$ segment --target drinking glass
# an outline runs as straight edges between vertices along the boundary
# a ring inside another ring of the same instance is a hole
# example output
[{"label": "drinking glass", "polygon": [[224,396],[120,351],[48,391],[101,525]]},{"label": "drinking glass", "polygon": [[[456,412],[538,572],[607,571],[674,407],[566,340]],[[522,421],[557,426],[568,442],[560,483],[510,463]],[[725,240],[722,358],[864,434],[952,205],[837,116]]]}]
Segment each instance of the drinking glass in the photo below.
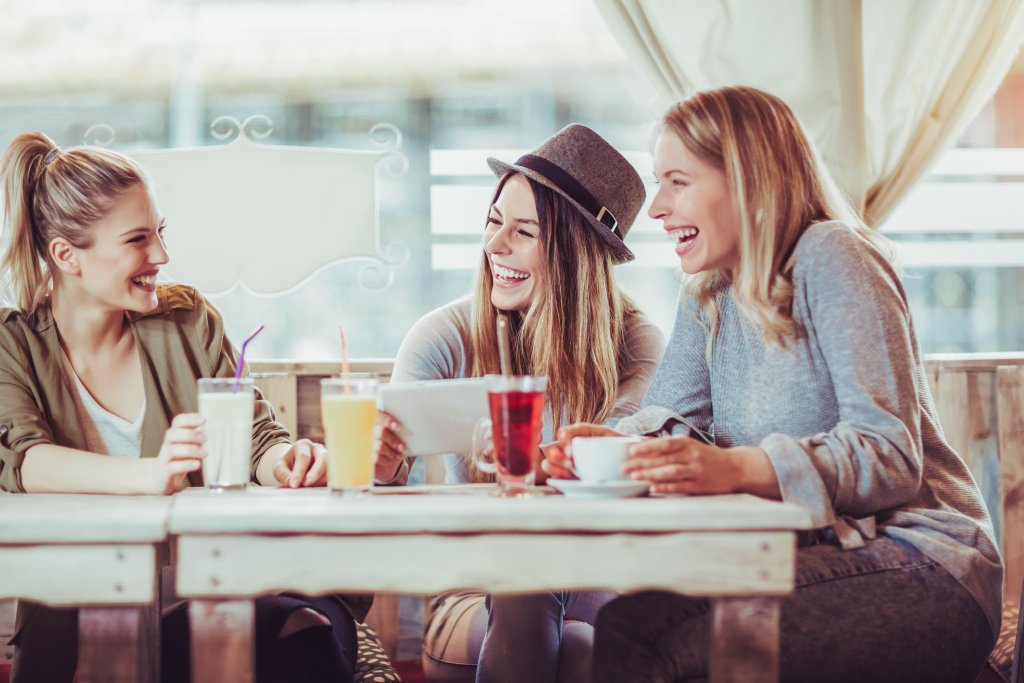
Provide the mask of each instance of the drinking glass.
[{"label": "drinking glass", "polygon": [[219,491],[245,488],[250,480],[250,469],[254,412],[254,387],[252,378],[200,378],[198,382],[198,397],[199,411],[205,419],[202,429],[207,439],[204,446],[207,453],[202,466],[204,482],[209,489]]},{"label": "drinking glass", "polygon": [[377,403],[378,381],[374,378],[330,378],[321,380],[321,403],[327,459],[328,486],[333,493],[356,494],[370,491],[373,485],[375,460],[374,433],[377,420]]},{"label": "drinking glass", "polygon": [[[541,435],[547,377],[487,375],[490,419],[482,419],[477,423],[473,440],[473,455],[477,465],[483,471],[497,474],[499,495],[508,496],[525,495],[534,483]],[[493,453],[493,463],[487,457]]]}]

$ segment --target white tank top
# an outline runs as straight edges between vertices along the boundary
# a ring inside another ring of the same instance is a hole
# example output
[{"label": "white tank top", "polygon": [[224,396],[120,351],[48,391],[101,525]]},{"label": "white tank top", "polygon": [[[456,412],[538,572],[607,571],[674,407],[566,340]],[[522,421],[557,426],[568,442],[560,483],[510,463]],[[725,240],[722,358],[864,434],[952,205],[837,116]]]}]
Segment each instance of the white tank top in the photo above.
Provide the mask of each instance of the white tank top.
[{"label": "white tank top", "polygon": [[145,399],[137,417],[131,422],[107,410],[95,400],[78,376],[66,355],[62,354],[67,373],[73,380],[77,391],[74,396],[76,408],[89,451],[123,457],[139,458],[141,453],[141,428],[146,407]]}]

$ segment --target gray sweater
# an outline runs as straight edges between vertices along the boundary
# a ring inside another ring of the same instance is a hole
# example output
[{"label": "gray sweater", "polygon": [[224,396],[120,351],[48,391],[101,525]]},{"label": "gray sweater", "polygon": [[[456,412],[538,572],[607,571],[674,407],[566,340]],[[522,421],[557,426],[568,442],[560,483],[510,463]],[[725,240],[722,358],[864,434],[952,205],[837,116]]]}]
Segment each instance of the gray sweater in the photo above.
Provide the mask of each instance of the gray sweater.
[{"label": "gray sweater", "polygon": [[844,548],[858,547],[878,533],[909,543],[947,570],[977,599],[995,633],[999,631],[1003,570],[990,519],[977,486],[964,462],[944,439],[924,371],[905,293],[895,270],[876,249],[848,226],[834,222],[812,225],[800,239],[795,249],[793,316],[807,334],[784,349],[766,344],[760,328],[737,308],[729,290],[720,296],[720,323],[709,366],[705,354],[707,336],[698,305],[688,297],[682,301],[668,346],[640,412],[617,423],[621,431],[644,434],[670,431],[674,434],[703,432],[718,446],[758,445],[768,453],[777,474],[783,499],[807,507],[817,528],[832,528]]},{"label": "gray sweater", "polygon": [[[392,382],[459,378],[468,376],[469,372],[467,351],[470,343],[471,300],[466,296],[428,313],[416,323],[403,340],[393,367]],[[664,337],[658,328],[644,316],[635,316],[626,321],[626,340],[628,360],[620,370],[621,383],[612,415],[613,420],[636,413],[664,349]],[[464,483],[470,480],[463,456],[456,454],[445,456],[446,478],[447,483]],[[551,415],[545,412],[542,439],[545,443],[553,440]]]}]

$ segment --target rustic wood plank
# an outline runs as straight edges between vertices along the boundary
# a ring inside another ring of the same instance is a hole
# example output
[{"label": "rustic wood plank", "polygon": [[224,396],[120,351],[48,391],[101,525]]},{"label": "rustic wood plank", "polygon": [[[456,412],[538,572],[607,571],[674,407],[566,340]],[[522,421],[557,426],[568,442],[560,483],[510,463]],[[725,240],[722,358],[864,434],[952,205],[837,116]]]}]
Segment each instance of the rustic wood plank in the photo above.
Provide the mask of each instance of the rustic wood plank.
[{"label": "rustic wood plank", "polygon": [[1001,353],[986,352],[982,353],[930,354],[924,360],[926,369],[938,368],[972,370],[995,372],[996,368],[1004,366],[1024,365],[1024,353],[1018,352],[1007,352]]},{"label": "rustic wood plank", "polygon": [[[255,372],[286,373],[298,376],[309,375],[320,377],[338,375],[341,370],[340,361],[265,360],[264,360],[250,362],[250,371]],[[371,358],[367,359],[350,359],[350,371],[354,373],[371,373],[379,376],[382,382],[386,382],[390,378],[394,361],[388,358]]]},{"label": "rustic wood plank", "polygon": [[4,522],[0,527],[0,543],[156,543],[166,539],[166,520],[173,500],[168,496],[128,496],[106,495],[50,494],[34,493],[30,495],[18,494],[0,494],[0,517]]},{"label": "rustic wood plank", "polygon": [[324,439],[321,408],[321,397],[320,380],[330,375],[299,375],[297,383],[297,430],[306,437],[321,443]]},{"label": "rustic wood plank", "polygon": [[[454,588],[479,589],[495,593],[539,592],[566,588],[619,590],[674,590],[694,595],[785,594],[793,590],[795,539],[792,531],[738,533],[626,534],[541,534],[325,536],[182,536],[178,542],[177,593],[184,597],[246,597],[289,588],[316,595],[340,590],[431,594]],[[373,562],[355,562],[351,558],[373,558]]]},{"label": "rustic wood plank", "polygon": [[222,601],[192,600],[189,605],[192,659],[192,679],[194,683],[221,683],[228,681],[235,683],[253,683],[255,679],[254,645],[254,605],[252,600]]},{"label": "rustic wood plank", "polygon": [[400,633],[400,624],[399,619],[400,615],[399,606],[400,595],[391,593],[379,593],[374,596],[374,603],[364,622],[371,626],[377,633],[384,649],[390,659],[394,661],[396,657]]},{"label": "rustic wood plank", "polygon": [[[0,598],[17,598],[33,600],[53,606],[74,606],[83,604],[134,605],[147,604],[155,600],[156,552],[152,545],[32,545],[28,546],[1,546],[0,552]],[[69,568],[73,568],[73,574],[69,574]]]},{"label": "rustic wood plank", "polygon": [[293,439],[303,438],[298,434],[298,408],[297,379],[294,374],[282,373],[255,373],[251,373],[257,386],[274,408],[276,420],[287,428]]},{"label": "rustic wood plank", "polygon": [[79,647],[78,680],[83,683],[159,683],[159,637],[152,631],[155,609],[128,607],[90,607],[79,609]]},{"label": "rustic wood plank", "polygon": [[[810,516],[803,507],[742,494],[737,495],[614,499],[579,499],[553,495],[522,499],[497,498],[487,494],[488,487],[466,487],[452,485],[433,490],[450,490],[454,493],[423,496],[387,494],[349,498],[332,495],[324,489],[254,488],[242,494],[226,496],[195,488],[178,494],[168,525],[172,534],[305,533],[346,534],[392,533],[555,532],[697,531],[805,529],[810,527]],[[459,495],[466,488],[477,495]]]},{"label": "rustic wood plank", "polygon": [[1002,367],[997,372],[997,400],[1002,520],[1001,529],[1002,548],[1006,565],[1005,594],[1009,599],[1020,595],[1024,578],[1024,367]]},{"label": "rustic wood plank", "polygon": [[710,683],[773,683],[779,680],[780,598],[760,597],[732,597],[716,598],[712,600],[712,628],[709,679]]}]

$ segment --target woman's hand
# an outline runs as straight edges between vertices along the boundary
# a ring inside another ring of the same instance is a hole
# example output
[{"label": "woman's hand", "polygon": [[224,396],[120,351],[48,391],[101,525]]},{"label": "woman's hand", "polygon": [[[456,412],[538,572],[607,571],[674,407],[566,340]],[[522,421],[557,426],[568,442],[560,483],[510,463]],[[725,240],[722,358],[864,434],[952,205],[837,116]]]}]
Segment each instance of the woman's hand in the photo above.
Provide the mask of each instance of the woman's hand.
[{"label": "woman's hand", "polygon": [[275,480],[281,487],[294,488],[316,486],[323,486],[326,482],[326,450],[323,445],[313,442],[308,439],[300,439],[285,450],[281,450],[273,454],[276,459],[271,470]]},{"label": "woman's hand", "polygon": [[650,439],[632,445],[623,471],[632,478],[651,482],[651,492],[659,493],[715,494],[737,492],[747,492],[771,498],[780,498],[777,479],[767,453],[759,448],[720,448],[689,437],[680,436]]},{"label": "woman's hand", "polygon": [[560,429],[556,436],[556,441],[542,447],[544,459],[541,464],[541,469],[552,478],[563,479],[577,479],[573,469],[571,446],[571,442],[574,437],[617,436],[622,436],[622,434],[610,428],[601,425],[586,423],[577,423]]},{"label": "woman's hand", "polygon": [[378,411],[378,419],[375,437],[375,479],[382,482],[390,482],[395,479],[405,458],[406,444],[398,434],[402,424],[390,414],[384,411]]},{"label": "woman's hand", "polygon": [[142,461],[148,468],[147,484],[142,488],[149,492],[164,495],[175,493],[187,487],[189,473],[200,469],[206,452],[203,446],[207,438],[200,429],[206,420],[198,413],[184,413],[176,416],[167,430],[157,457],[151,460],[147,458]]}]

